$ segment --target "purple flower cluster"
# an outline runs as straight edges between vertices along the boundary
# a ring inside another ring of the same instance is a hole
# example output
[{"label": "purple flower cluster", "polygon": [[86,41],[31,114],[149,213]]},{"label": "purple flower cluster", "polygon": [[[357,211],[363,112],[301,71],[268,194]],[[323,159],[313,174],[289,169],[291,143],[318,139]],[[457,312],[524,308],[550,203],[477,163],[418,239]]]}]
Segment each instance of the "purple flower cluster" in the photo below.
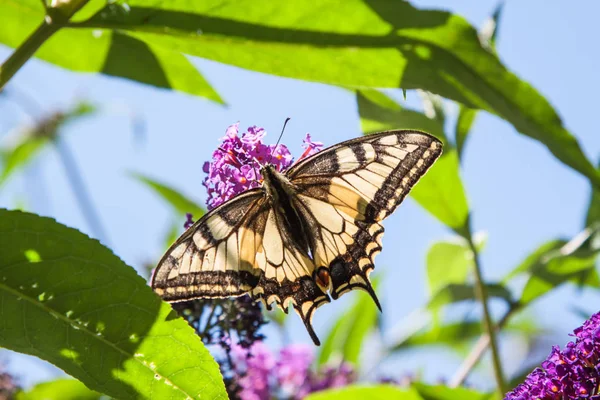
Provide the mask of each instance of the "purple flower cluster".
[{"label": "purple flower cluster", "polygon": [[540,367],[530,373],[524,382],[506,395],[505,400],[554,400],[581,399],[600,400],[599,386],[600,382],[600,313],[596,313],[580,327],[574,330],[575,342],[569,342],[562,351],[558,346],[554,346],[550,354]]},{"label": "purple flower cluster", "polygon": [[343,363],[338,367],[325,367],[315,372],[311,368],[314,358],[312,347],[305,345],[292,345],[282,348],[277,359],[262,342],[257,342],[248,350],[238,346],[233,348],[232,355],[235,371],[238,376],[237,383],[239,387],[237,397],[242,400],[266,400],[274,398],[280,398],[298,400],[304,398],[310,393],[330,388],[345,386],[355,381],[355,372],[349,364]]},{"label": "purple flower cluster", "polygon": [[[238,137],[239,127],[239,122],[227,128],[225,136],[220,139],[222,143],[213,153],[212,161],[203,163],[203,171],[208,174],[203,183],[208,192],[207,204],[209,209],[216,207],[236,195],[249,189],[258,187],[262,181],[259,168],[267,163],[273,164],[279,172],[290,167],[293,163],[293,158],[288,148],[284,145],[267,145],[262,143],[262,139],[266,135],[266,131],[262,128],[254,126],[249,127],[242,135]],[[304,141],[305,153],[299,158],[304,158],[322,149],[322,143],[311,141],[310,135],[306,134]]]}]

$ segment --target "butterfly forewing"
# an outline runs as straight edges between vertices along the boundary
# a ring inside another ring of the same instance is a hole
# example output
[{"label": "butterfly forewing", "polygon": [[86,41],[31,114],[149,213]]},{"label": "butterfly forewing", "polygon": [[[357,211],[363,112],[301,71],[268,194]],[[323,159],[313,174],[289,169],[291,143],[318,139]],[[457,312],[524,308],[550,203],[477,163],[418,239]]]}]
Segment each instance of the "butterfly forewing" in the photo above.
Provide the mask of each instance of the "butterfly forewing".
[{"label": "butterfly forewing", "polygon": [[314,255],[316,268],[328,268],[331,279],[330,289],[333,299],[354,288],[366,290],[380,306],[367,276],[374,267],[374,258],[381,250],[381,241],[384,230],[380,222],[395,210],[418,180],[441,154],[442,146],[440,141],[429,135],[414,131],[390,131],[351,140],[332,147],[293,167],[287,174],[297,189],[296,207],[301,211],[311,227],[311,250]]}]

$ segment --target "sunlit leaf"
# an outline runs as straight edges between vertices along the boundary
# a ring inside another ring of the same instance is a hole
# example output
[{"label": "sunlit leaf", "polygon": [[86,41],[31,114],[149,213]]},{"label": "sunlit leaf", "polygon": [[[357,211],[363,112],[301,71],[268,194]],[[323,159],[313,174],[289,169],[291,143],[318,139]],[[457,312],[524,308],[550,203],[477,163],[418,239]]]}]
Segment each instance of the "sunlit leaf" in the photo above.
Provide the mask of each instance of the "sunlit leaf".
[{"label": "sunlit leaf", "polygon": [[[204,97],[218,103],[224,102],[213,88],[182,53],[164,46],[157,47],[116,31],[95,29],[83,29],[63,28],[46,42],[35,55],[44,60],[68,69],[84,72],[96,72],[125,78],[163,88],[169,88]],[[17,1],[0,2],[0,42],[11,47],[17,47],[34,31],[44,18],[44,11],[40,0],[21,0]],[[75,16],[74,20],[82,20],[84,16],[90,17],[107,5],[107,1],[94,1],[90,6],[83,9]],[[111,9],[102,13],[113,13],[126,12],[127,8],[116,2],[110,2]]]},{"label": "sunlit leaf", "polygon": [[[369,333],[376,329],[379,312],[369,295],[362,293],[357,298],[353,306],[343,313],[333,325],[320,350],[318,364],[321,365],[332,359],[339,358],[355,364],[358,362],[363,343]],[[378,281],[374,279],[373,283],[376,290]]]},{"label": "sunlit leaf", "polygon": [[543,143],[560,160],[583,174],[600,187],[600,175],[586,157],[575,138],[566,130],[554,109],[537,91],[510,72],[493,53],[482,46],[476,30],[462,17],[441,11],[419,10],[406,1],[375,0],[371,1],[351,0],[343,2],[324,0],[319,3],[319,13],[314,13],[314,1],[279,2],[246,0],[231,2],[220,0],[193,2],[182,0],[163,1],[129,0],[127,12],[120,11],[113,2],[80,27],[110,30],[115,29],[154,45],[240,67],[270,74],[349,87],[365,87],[422,89],[462,103],[472,108],[490,111],[512,123],[517,130]]},{"label": "sunlit leaf", "polygon": [[191,327],[166,304],[156,296],[134,269],[126,265],[107,248],[74,229],[68,228],[48,218],[21,212],[0,210],[0,318],[7,329],[0,330],[0,346],[39,357],[50,362],[95,390],[117,398],[170,398],[174,399],[227,398],[218,366]]},{"label": "sunlit leaf", "polygon": [[311,394],[304,399],[309,400],[363,400],[367,399],[372,400],[387,400],[391,399],[404,400],[424,400],[414,389],[408,388],[402,388],[390,385],[375,385],[373,386],[350,386],[338,389],[332,389]]},{"label": "sunlit leaf", "polygon": [[566,282],[572,282],[582,286],[600,287],[600,279],[595,267],[598,251],[582,247],[564,255],[564,247],[567,242],[563,240],[555,240],[543,244],[531,254],[503,280],[507,281],[520,274],[526,274],[528,279],[521,295],[520,303],[527,304]]},{"label": "sunlit leaf", "polygon": [[190,212],[193,216],[194,220],[196,220],[203,216],[206,212],[204,208],[177,190],[166,184],[157,181],[147,176],[137,173],[132,173],[131,176],[152,190],[156,194],[169,204],[173,209],[176,212],[182,215]]},{"label": "sunlit leaf", "polygon": [[15,400],[101,400],[104,396],[100,393],[91,390],[78,380],[62,378],[56,380],[40,383],[28,390],[18,393]]}]

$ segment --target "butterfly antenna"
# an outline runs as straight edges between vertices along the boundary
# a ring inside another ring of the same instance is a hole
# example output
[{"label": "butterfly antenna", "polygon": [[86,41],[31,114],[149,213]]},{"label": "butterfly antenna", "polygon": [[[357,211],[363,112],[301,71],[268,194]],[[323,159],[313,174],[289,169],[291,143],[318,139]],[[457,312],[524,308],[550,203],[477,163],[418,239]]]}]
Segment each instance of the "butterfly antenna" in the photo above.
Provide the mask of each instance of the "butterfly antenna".
[{"label": "butterfly antenna", "polygon": [[277,148],[283,135],[285,128],[287,124],[290,119],[290,117],[287,117],[283,125],[282,130],[276,143],[269,157],[269,159],[268,163],[271,163],[273,153]]}]

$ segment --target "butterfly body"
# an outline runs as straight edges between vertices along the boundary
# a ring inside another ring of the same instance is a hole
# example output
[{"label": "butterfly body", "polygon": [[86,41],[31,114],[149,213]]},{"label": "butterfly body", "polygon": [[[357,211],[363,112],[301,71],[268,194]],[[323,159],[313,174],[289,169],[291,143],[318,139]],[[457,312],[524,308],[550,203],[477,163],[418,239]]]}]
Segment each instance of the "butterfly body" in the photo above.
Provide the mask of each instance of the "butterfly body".
[{"label": "butterfly body", "polygon": [[383,229],[381,221],[394,211],[417,181],[441,154],[442,145],[439,140],[423,132],[405,130],[384,132],[343,142],[300,161],[282,173],[268,163],[261,168],[262,186],[242,193],[212,210],[186,231],[165,254],[154,271],[151,284],[154,290],[168,302],[185,301],[192,299],[239,296],[247,293],[256,300],[260,300],[270,309],[273,303],[285,311],[291,305],[300,316],[315,344],[320,344],[310,322],[317,307],[330,301],[353,289],[366,290],[381,309],[369,279],[375,256],[380,252]]}]

